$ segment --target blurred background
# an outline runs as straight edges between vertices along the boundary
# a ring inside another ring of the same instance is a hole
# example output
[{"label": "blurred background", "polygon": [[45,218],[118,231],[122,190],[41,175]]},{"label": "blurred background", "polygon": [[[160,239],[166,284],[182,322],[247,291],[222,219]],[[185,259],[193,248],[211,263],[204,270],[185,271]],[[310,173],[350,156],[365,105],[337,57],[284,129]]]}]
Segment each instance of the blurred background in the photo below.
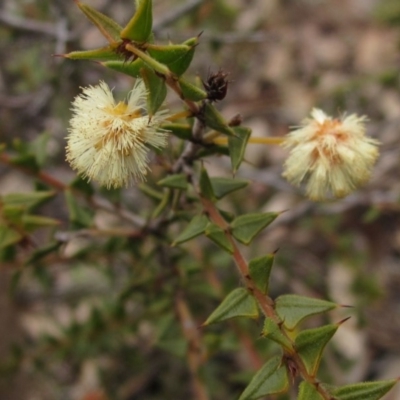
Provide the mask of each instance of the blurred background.
[{"label": "blurred background", "polygon": [[[239,112],[255,136],[281,136],[305,117],[316,106],[330,114],[355,113],[368,116],[367,134],[381,141],[381,154],[370,183],[344,200],[318,204],[310,201],[280,177],[286,152],[280,148],[250,145],[238,176],[250,179],[253,184],[222,203],[226,209],[238,212],[287,210],[248,251],[248,257],[279,250],[271,284],[272,295],[295,293],[323,298],[355,307],[331,318],[335,321],[344,316],[353,316],[343,325],[326,351],[323,367],[327,379],[340,385],[363,380],[395,378],[400,372],[400,136],[400,4],[399,0],[154,0],[155,36],[160,43],[178,43],[203,32],[188,74],[205,80],[208,74],[221,69],[229,74],[229,95],[217,106],[228,119]],[[0,398],[10,400],[75,399],[80,400],[189,398],[184,361],[169,362],[168,352],[181,357],[180,344],[159,334],[162,329],[142,318],[136,302],[124,292],[127,281],[135,278],[129,263],[138,256],[135,243],[77,233],[68,224],[69,211],[61,193],[40,209],[40,214],[59,219],[61,225],[51,233],[58,245],[56,254],[28,262],[29,248],[17,248],[2,257],[0,272]],[[132,80],[92,62],[67,60],[56,56],[77,49],[89,49],[105,45],[105,40],[71,0],[1,0],[0,7],[0,141],[17,150],[27,142],[45,151],[44,170],[64,184],[76,177],[65,161],[65,139],[70,115],[70,103],[82,87],[105,80],[122,99],[132,87]],[[213,399],[235,398],[254,369],[233,333],[220,344],[210,335],[209,342],[218,349],[204,369]],[[0,194],[31,191],[36,185],[31,176],[4,164],[0,164]],[[150,204],[143,194],[132,188],[125,191],[95,191],[113,204],[121,204],[137,214]],[[133,0],[90,0],[86,2],[124,25],[133,12]],[[197,255],[199,263],[218,264],[225,289],[239,284],[230,260],[214,251]],[[205,163],[212,176],[229,174],[229,160],[209,158]],[[114,223],[110,212],[98,209],[93,217],[97,227]],[[193,311],[200,325],[215,304],[211,299],[209,307],[193,303]],[[172,94],[168,99],[168,109],[178,110],[181,104]],[[49,243],[49,232],[38,232],[36,239],[39,244]],[[384,399],[399,400],[400,391],[398,387]],[[156,165],[154,175],[162,175],[162,167]],[[143,300],[157,303],[157,296]],[[256,340],[258,326],[251,335]]]}]

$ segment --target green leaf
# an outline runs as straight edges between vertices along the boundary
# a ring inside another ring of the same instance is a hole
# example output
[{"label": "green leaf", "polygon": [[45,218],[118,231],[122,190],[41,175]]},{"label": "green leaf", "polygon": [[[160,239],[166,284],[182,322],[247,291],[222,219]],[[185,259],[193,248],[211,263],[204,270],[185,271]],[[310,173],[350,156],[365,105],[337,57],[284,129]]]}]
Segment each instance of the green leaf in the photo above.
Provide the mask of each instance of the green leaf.
[{"label": "green leaf", "polygon": [[234,136],[235,134],[232,128],[228,126],[228,125],[224,118],[214,106],[210,102],[205,102],[203,111],[204,113],[204,121],[207,126],[217,131],[230,136]]},{"label": "green leaf", "polygon": [[28,230],[26,231],[31,231],[39,228],[44,227],[56,226],[60,224],[60,221],[57,220],[52,218],[35,215],[24,215],[21,221],[23,225],[24,229]]},{"label": "green leaf", "polygon": [[299,389],[299,394],[297,400],[324,400],[324,399],[317,391],[315,386],[305,381],[304,381],[300,384]]},{"label": "green leaf", "polygon": [[338,305],[332,302],[296,295],[289,294],[287,295],[283,295],[278,297],[275,302],[275,308],[278,315],[283,321],[286,328],[292,330],[304,319],[310,316],[330,311],[338,307]]},{"label": "green leaf", "polygon": [[193,57],[195,46],[197,43],[197,37],[196,42],[190,46],[186,44],[175,44],[163,45],[149,44],[146,49],[150,56],[157,60],[159,62],[168,66],[169,69],[178,76],[182,75],[188,68]]},{"label": "green leaf", "polygon": [[43,167],[48,156],[47,146],[49,139],[50,141],[51,136],[48,132],[44,132],[39,135],[31,142],[30,143],[30,149],[34,155],[38,166]]},{"label": "green leaf", "polygon": [[78,51],[74,51],[63,55],[63,57],[70,59],[77,60],[85,60],[108,61],[113,61],[121,60],[121,56],[118,55],[113,47],[109,46],[90,50]]},{"label": "green leaf", "polygon": [[195,101],[199,101],[203,100],[207,98],[207,93],[203,90],[195,85],[192,84],[186,80],[182,78],[179,78],[179,85],[181,89],[184,98],[190,100]]},{"label": "green leaf", "polygon": [[270,359],[255,375],[238,400],[254,400],[269,395],[283,393],[288,390],[289,384],[286,368],[281,364],[281,360],[278,356]]},{"label": "green leaf", "polygon": [[164,129],[173,135],[181,139],[187,140],[191,138],[192,136],[192,128],[191,126],[187,124],[175,123],[165,123],[161,125],[161,128]]},{"label": "green leaf", "polygon": [[333,336],[338,328],[338,325],[331,324],[316,328],[305,330],[299,333],[295,340],[295,345],[298,354],[302,359],[309,374],[314,377],[318,370],[323,351],[326,345]]},{"label": "green leaf", "polygon": [[205,198],[212,201],[215,201],[215,194],[214,194],[212,185],[206,169],[202,166],[200,173],[199,185],[200,187],[201,195]]},{"label": "green leaf", "polygon": [[54,191],[37,191],[39,192],[17,193],[13,193],[5,195],[1,199],[2,203],[6,205],[18,206],[22,206],[23,208],[32,209],[44,203],[56,195]]},{"label": "green leaf", "polygon": [[19,242],[23,237],[22,235],[13,229],[1,224],[0,227],[0,249],[4,249],[6,247],[10,246]]},{"label": "green leaf", "polygon": [[205,231],[205,235],[211,240],[223,249],[232,254],[234,250],[233,245],[226,235],[225,231],[216,225],[212,223],[209,223]]},{"label": "green leaf", "polygon": [[186,174],[174,174],[168,176],[157,182],[158,185],[165,187],[169,187],[169,188],[185,190],[188,188],[188,182]]},{"label": "green leaf", "polygon": [[235,191],[243,188],[248,185],[249,181],[242,179],[238,179],[219,177],[210,178],[212,188],[216,198],[220,199],[229,194]]},{"label": "green leaf", "polygon": [[172,245],[173,246],[183,243],[196,237],[204,233],[209,221],[206,216],[202,214],[203,215],[198,215],[193,218],[188,225],[175,240]]},{"label": "green leaf", "polygon": [[66,190],[65,193],[66,203],[68,208],[69,214],[69,219],[71,223],[74,228],[80,228],[89,227],[92,225],[93,217],[93,211],[81,205],[76,201],[74,193],[70,190]]},{"label": "green leaf", "polygon": [[116,22],[107,16],[87,5],[79,2],[76,3],[80,9],[86,16],[100,31],[107,40],[111,43],[120,41],[120,34],[122,27]]},{"label": "green leaf", "polygon": [[137,59],[131,62],[119,61],[108,61],[100,63],[105,67],[113,70],[127,75],[136,78],[140,76],[140,72],[141,70],[144,66],[145,65],[141,59]]},{"label": "green leaf", "polygon": [[147,107],[148,113],[150,117],[154,115],[158,110],[164,102],[166,97],[167,93],[166,85],[164,79],[160,78],[154,71],[145,67],[141,69],[140,73],[145,85],[148,92],[147,99]]},{"label": "green leaf", "polygon": [[349,385],[338,388],[334,390],[332,394],[339,400],[377,400],[382,398],[385,394],[391,390],[394,385],[399,381],[397,380],[389,380],[387,381],[366,382],[355,384]]},{"label": "green leaf", "polygon": [[253,296],[251,296],[247,290],[243,288],[236,288],[226,296],[226,297],[207,319],[202,325],[205,326],[218,322],[237,317],[243,317],[255,319],[258,318],[259,314],[257,304]]},{"label": "green leaf", "polygon": [[264,294],[268,294],[269,282],[270,274],[272,269],[274,258],[274,254],[270,254],[252,259],[249,263],[249,272],[250,276],[256,285],[259,290]]},{"label": "green leaf", "polygon": [[233,170],[233,173],[236,173],[242,162],[244,157],[247,144],[249,138],[251,134],[251,129],[244,127],[237,126],[233,128],[234,135],[228,137],[228,145],[231,162]]},{"label": "green leaf", "polygon": [[149,38],[152,32],[152,25],[153,21],[152,16],[152,0],[140,0],[136,2],[137,6],[136,11],[134,15],[128,23],[123,29],[120,34],[120,38],[131,40],[135,42],[142,43],[146,42]]},{"label": "green leaf", "polygon": [[293,350],[293,346],[291,341],[288,337],[283,334],[279,327],[272,319],[268,318],[266,318],[264,324],[262,332],[262,335],[267,338],[274,341],[282,346],[286,349],[289,350]]},{"label": "green leaf", "polygon": [[239,241],[246,245],[250,244],[254,237],[275,220],[279,213],[274,213],[256,213],[246,214],[238,217],[231,223],[232,233],[235,238]]}]

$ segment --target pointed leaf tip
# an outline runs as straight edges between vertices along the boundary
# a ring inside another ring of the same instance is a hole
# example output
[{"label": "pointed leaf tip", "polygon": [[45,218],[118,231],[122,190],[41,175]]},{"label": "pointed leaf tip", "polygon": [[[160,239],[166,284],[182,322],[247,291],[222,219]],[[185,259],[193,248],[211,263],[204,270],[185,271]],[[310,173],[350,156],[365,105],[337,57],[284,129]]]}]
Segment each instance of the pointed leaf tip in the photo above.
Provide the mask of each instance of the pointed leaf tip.
[{"label": "pointed leaf tip", "polygon": [[397,382],[397,380],[389,380],[387,381],[365,382],[356,384],[348,385],[333,390],[332,394],[339,400],[377,400],[381,399],[384,395],[390,391]]},{"label": "pointed leaf tip", "polygon": [[235,238],[239,241],[246,245],[250,244],[254,237],[275,220],[279,213],[252,213],[250,214],[242,215],[238,217],[231,223],[232,233]]},{"label": "pointed leaf tip", "polygon": [[288,391],[289,383],[285,366],[281,365],[281,361],[280,357],[273,357],[257,372],[238,400],[255,400],[268,395],[282,393]]},{"label": "pointed leaf tip", "polygon": [[310,316],[326,312],[334,309],[338,307],[336,303],[308,297],[288,294],[280,296],[276,299],[275,305],[276,311],[279,316],[283,321],[286,328],[292,331],[301,321]]},{"label": "pointed leaf tip", "polygon": [[153,17],[152,14],[152,0],[140,0],[137,4],[137,8],[135,13],[131,19],[126,26],[122,29],[121,34],[121,38],[131,40],[135,42],[142,43],[146,42],[149,38],[152,32]]},{"label": "pointed leaf tip", "polygon": [[203,324],[204,327],[213,323],[220,322],[229,319],[239,317],[243,317],[255,319],[258,318],[259,314],[257,304],[253,296],[251,296],[247,290],[243,288],[237,288],[228,294],[222,302],[214,311]]},{"label": "pointed leaf tip", "polygon": [[295,340],[295,346],[299,355],[303,361],[308,373],[312,376],[315,377],[318,370],[324,348],[338,329],[338,325],[325,325],[317,328],[305,330],[299,333]]}]

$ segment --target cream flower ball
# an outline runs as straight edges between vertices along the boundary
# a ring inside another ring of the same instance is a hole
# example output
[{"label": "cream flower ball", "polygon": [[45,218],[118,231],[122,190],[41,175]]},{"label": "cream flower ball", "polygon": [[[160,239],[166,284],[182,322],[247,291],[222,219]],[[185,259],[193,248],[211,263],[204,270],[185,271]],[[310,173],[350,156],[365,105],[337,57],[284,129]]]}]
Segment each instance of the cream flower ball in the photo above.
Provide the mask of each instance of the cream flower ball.
[{"label": "cream flower ball", "polygon": [[73,117],[70,121],[69,135],[67,137],[66,158],[72,168],[88,180],[92,179],[109,188],[115,188],[129,186],[131,182],[144,180],[148,170],[148,155],[149,151],[148,144],[158,149],[166,146],[168,132],[159,128],[160,124],[166,119],[168,111],[159,111],[150,118],[146,113],[145,107],[147,94],[145,86],[142,80],[137,80],[133,89],[130,93],[126,102],[116,102],[110,89],[106,83],[101,81],[99,85],[82,88],[82,93],[75,98],[72,104]]},{"label": "cream flower ball", "polygon": [[306,194],[313,200],[322,200],[332,197],[344,197],[369,180],[372,168],[379,154],[377,140],[365,136],[365,127],[366,117],[353,114],[338,119],[334,119],[325,114],[322,110],[314,108],[311,113],[311,117],[304,120],[300,126],[288,134],[284,140],[283,146],[290,149],[290,153],[284,165],[283,176],[297,186],[306,181]]}]

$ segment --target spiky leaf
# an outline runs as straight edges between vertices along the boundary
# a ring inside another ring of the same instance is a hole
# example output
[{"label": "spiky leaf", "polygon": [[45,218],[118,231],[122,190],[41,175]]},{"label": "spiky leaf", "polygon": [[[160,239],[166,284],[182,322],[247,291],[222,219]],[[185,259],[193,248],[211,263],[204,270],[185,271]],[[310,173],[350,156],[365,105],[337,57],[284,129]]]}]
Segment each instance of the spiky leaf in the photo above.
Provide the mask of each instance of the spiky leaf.
[{"label": "spiky leaf", "polygon": [[228,238],[224,230],[212,223],[209,223],[206,228],[205,233],[205,235],[220,247],[230,253],[233,253],[234,249],[232,244],[230,240]]},{"label": "spiky leaf", "polygon": [[116,22],[107,16],[87,5],[79,2],[76,3],[80,9],[86,16],[100,31],[107,40],[111,43],[116,42],[120,40],[120,34],[122,27]]},{"label": "spiky leaf", "polygon": [[175,123],[165,123],[160,127],[163,129],[170,132],[173,135],[181,139],[187,140],[191,138],[192,136],[192,128],[191,126],[187,124]]},{"label": "spiky leaf", "polygon": [[79,204],[78,203],[73,192],[67,189],[65,192],[66,203],[68,208],[70,221],[73,227],[78,228],[86,227],[90,227],[92,223],[93,217],[93,212],[87,208]]},{"label": "spiky leaf", "polygon": [[165,81],[157,75],[156,75],[154,71],[148,68],[142,68],[140,72],[145,85],[148,92],[147,101],[147,109],[150,117],[154,115],[158,110],[164,102],[167,94],[167,91]]},{"label": "spiky leaf", "polygon": [[229,136],[233,136],[234,132],[231,127],[229,127],[223,116],[219,112],[211,103],[207,102],[204,105],[204,119],[207,126],[217,131]]},{"label": "spiky leaf", "polygon": [[116,53],[114,48],[110,46],[106,46],[108,47],[104,47],[91,50],[78,51],[74,51],[62,56],[69,59],[78,60],[89,60],[104,61],[121,60],[121,57]]},{"label": "spiky leaf", "polygon": [[140,76],[140,72],[144,65],[143,61],[140,59],[136,59],[136,60],[132,62],[128,61],[127,62],[123,61],[107,61],[100,63],[105,67],[127,75],[136,78]]},{"label": "spiky leaf", "polygon": [[206,169],[202,166],[200,173],[199,185],[200,187],[201,195],[205,198],[212,201],[215,201],[215,196],[211,182],[211,181],[208,174]]},{"label": "spiky leaf", "polygon": [[153,21],[152,12],[152,0],[140,0],[136,2],[137,6],[136,11],[134,15],[128,23],[123,29],[120,34],[121,38],[131,40],[135,42],[142,43],[146,42],[149,38],[152,32],[152,25]]},{"label": "spiky leaf", "polygon": [[262,332],[262,335],[267,338],[274,341],[284,347],[284,348],[292,350],[293,348],[291,340],[281,331],[279,327],[272,319],[268,318],[266,318],[264,324]]},{"label": "spiky leaf", "polygon": [[270,273],[271,272],[274,258],[274,254],[270,254],[253,259],[249,263],[249,270],[250,276],[255,283],[257,287],[263,294],[267,294],[268,292]]},{"label": "spiky leaf", "polygon": [[332,394],[339,400],[378,400],[382,398],[385,394],[391,390],[394,385],[399,381],[395,380],[389,380],[387,381],[366,382],[355,384],[349,385],[338,388],[334,390]]},{"label": "spiky leaf", "polygon": [[11,193],[6,195],[1,198],[1,202],[6,205],[19,206],[29,209],[36,207],[44,203],[54,197],[55,193],[54,191],[36,191],[38,192],[16,193]]},{"label": "spiky leaf", "polygon": [[232,233],[235,238],[241,242],[246,245],[250,244],[254,237],[275,220],[279,213],[274,213],[254,213],[243,215],[238,217],[231,223]]},{"label": "spiky leaf", "polygon": [[288,390],[289,384],[286,368],[281,363],[280,357],[273,357],[258,371],[244,391],[238,400],[255,400],[268,395],[283,393]]},{"label": "spiky leaf", "polygon": [[209,222],[206,216],[202,214],[203,215],[198,215],[193,218],[188,225],[181,234],[177,237],[173,243],[173,246],[183,243],[196,237],[205,232],[205,230]]},{"label": "spiky leaf", "polygon": [[237,317],[243,317],[255,319],[258,318],[259,314],[257,304],[253,296],[251,296],[247,290],[243,288],[238,288],[230,292],[227,296],[208,318],[204,323],[205,326],[214,323]]},{"label": "spiky leaf", "polygon": [[305,330],[299,333],[295,340],[295,346],[299,355],[302,359],[308,372],[311,376],[315,376],[318,370],[324,348],[335,333],[339,326],[331,324],[316,328]]},{"label": "spiky leaf", "polygon": [[197,42],[197,37],[195,43],[189,46],[188,44],[177,44],[161,45],[149,44],[146,50],[150,55],[152,57],[161,63],[167,65],[170,70],[178,76],[182,75],[186,70],[188,68],[193,57],[194,49]]},{"label": "spiky leaf", "polygon": [[0,224],[0,250],[11,245],[18,243],[23,237],[22,235],[13,229],[2,224]]},{"label": "spiky leaf", "polygon": [[176,189],[186,190],[188,188],[188,184],[187,177],[185,174],[174,174],[168,176],[157,182],[159,186],[167,187],[171,188]]},{"label": "spiky leaf", "polygon": [[338,305],[332,302],[303,296],[289,294],[280,296],[276,300],[276,311],[279,316],[284,322],[285,327],[290,330],[292,330],[304,319],[310,316],[326,312],[334,309],[338,307]]},{"label": "spiky leaf", "polygon": [[244,127],[239,126],[233,128],[234,135],[228,137],[228,145],[232,168],[235,174],[243,160],[248,140],[251,134],[251,129]]},{"label": "spiky leaf", "polygon": [[205,91],[198,87],[192,84],[186,80],[180,77],[179,81],[179,85],[181,89],[184,98],[187,99],[194,101],[199,101],[203,100],[207,98],[207,94]]},{"label": "spiky leaf", "polygon": [[238,179],[219,177],[210,178],[212,188],[216,198],[219,199],[235,191],[247,186],[249,182],[243,179]]}]

